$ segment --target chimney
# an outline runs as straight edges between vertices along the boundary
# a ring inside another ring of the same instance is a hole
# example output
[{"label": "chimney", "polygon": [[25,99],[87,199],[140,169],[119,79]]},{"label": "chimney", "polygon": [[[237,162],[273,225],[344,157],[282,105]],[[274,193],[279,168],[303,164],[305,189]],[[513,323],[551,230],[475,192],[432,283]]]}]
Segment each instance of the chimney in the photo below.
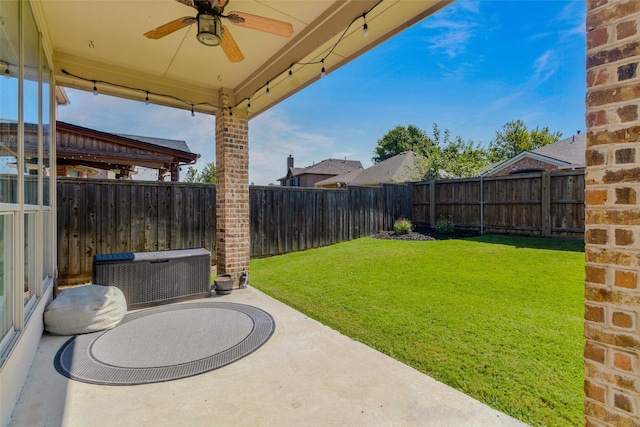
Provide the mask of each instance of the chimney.
[{"label": "chimney", "polygon": [[294,157],[293,159],[292,155],[288,155],[290,156],[287,159],[287,170],[294,167]]}]

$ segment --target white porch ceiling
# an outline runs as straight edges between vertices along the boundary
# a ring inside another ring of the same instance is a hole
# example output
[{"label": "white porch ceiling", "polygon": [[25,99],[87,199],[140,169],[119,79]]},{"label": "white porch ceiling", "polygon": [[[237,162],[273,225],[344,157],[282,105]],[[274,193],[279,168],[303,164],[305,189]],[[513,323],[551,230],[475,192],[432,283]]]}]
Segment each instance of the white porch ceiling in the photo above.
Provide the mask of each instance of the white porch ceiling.
[{"label": "white porch ceiling", "polygon": [[[93,90],[93,81],[104,81],[112,84],[96,84],[100,93],[144,101],[148,90],[150,102],[187,109],[193,104],[196,111],[212,113],[221,105],[220,93],[222,89],[231,94],[231,106],[244,107],[251,98],[251,117],[265,110],[320,78],[321,65],[294,65],[298,63],[318,61],[326,56],[325,67],[329,73],[406,28],[442,8],[454,0],[342,0],[280,0],[276,1],[230,0],[223,12],[239,11],[292,23],[294,33],[289,39],[237,26],[223,20],[246,58],[240,63],[230,63],[220,47],[204,46],[196,40],[197,24],[192,25],[157,40],[145,38],[144,33],[176,18],[196,15],[197,11],[174,0],[33,0],[39,24],[51,51],[57,84],[72,88]],[[367,15],[369,37],[362,36],[362,14],[372,10]],[[331,54],[327,55],[354,18],[354,23]],[[159,96],[153,94],[170,95],[185,102]],[[269,82],[270,96],[265,96],[265,84]],[[293,72],[293,79],[287,79],[290,66]]]}]

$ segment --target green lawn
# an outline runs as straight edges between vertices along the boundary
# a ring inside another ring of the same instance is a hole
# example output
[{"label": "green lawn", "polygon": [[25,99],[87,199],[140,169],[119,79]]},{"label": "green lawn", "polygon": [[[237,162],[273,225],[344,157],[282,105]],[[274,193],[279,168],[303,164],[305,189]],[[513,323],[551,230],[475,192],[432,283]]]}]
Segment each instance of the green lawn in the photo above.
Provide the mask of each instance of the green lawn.
[{"label": "green lawn", "polygon": [[532,425],[564,426],[583,424],[583,317],[584,255],[582,242],[496,236],[483,236],[475,238],[441,241],[395,241],[366,238],[308,251],[251,261],[251,282],[253,286],[352,338],[379,350],[501,411]]}]

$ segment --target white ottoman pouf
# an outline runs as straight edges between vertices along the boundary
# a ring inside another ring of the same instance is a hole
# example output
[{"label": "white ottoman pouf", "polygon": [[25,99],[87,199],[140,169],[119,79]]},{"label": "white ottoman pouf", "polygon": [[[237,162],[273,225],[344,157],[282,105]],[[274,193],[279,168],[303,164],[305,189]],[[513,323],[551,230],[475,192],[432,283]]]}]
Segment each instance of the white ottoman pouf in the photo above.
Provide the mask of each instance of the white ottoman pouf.
[{"label": "white ottoman pouf", "polygon": [[117,325],[126,314],[127,306],[124,295],[120,289],[110,286],[90,285],[73,288],[65,289],[46,307],[44,314],[45,330],[55,335],[73,335],[94,332],[111,328]]}]

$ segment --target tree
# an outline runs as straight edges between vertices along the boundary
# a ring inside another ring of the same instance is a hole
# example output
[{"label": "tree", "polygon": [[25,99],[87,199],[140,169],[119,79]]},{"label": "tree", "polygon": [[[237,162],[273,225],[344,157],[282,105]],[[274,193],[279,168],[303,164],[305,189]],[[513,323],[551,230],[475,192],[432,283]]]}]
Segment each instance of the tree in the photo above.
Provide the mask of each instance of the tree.
[{"label": "tree", "polygon": [[209,162],[203,169],[198,176],[198,182],[207,183],[217,183],[216,167],[214,162]]},{"label": "tree", "polygon": [[489,146],[489,157],[492,162],[496,162],[508,159],[518,154],[523,151],[532,150],[556,142],[563,134],[559,132],[550,132],[548,126],[542,129],[536,128],[529,131],[522,120],[517,120],[506,123],[501,130],[496,132],[496,136]]},{"label": "tree", "polygon": [[185,178],[185,182],[196,183],[216,183],[217,179],[216,171],[216,167],[214,162],[210,162],[203,168],[202,172],[198,173],[197,168],[189,167],[187,174]]},{"label": "tree", "polygon": [[192,183],[197,182],[197,169],[193,168],[194,167],[189,167],[185,178],[185,182]]},{"label": "tree", "polygon": [[407,127],[401,126],[397,126],[386,134],[378,141],[377,146],[374,151],[374,156],[371,160],[375,163],[379,163],[398,154],[407,151],[413,151],[428,158],[432,149],[435,147],[434,142],[427,135],[427,134],[414,125],[410,125]]}]

